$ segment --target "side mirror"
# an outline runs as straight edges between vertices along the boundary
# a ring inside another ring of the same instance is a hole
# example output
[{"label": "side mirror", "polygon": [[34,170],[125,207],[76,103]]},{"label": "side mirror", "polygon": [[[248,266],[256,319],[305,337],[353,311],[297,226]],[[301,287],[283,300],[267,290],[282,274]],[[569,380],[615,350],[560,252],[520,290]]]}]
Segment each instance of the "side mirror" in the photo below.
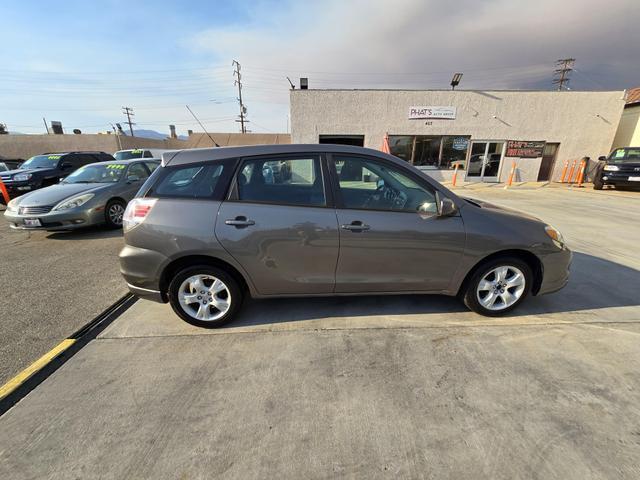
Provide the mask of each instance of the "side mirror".
[{"label": "side mirror", "polygon": [[63,170],[68,170],[72,168],[73,168],[73,166],[72,164],[68,162],[65,162],[61,164],[60,168]]},{"label": "side mirror", "polygon": [[127,177],[127,183],[135,183],[140,181],[140,178],[136,175],[131,175]]},{"label": "side mirror", "polygon": [[600,161],[606,161],[607,159],[607,157],[605,156],[599,156],[598,159]]},{"label": "side mirror", "polygon": [[444,197],[439,201],[438,208],[438,216],[441,217],[453,216],[457,213],[457,209],[455,203],[449,198]]}]

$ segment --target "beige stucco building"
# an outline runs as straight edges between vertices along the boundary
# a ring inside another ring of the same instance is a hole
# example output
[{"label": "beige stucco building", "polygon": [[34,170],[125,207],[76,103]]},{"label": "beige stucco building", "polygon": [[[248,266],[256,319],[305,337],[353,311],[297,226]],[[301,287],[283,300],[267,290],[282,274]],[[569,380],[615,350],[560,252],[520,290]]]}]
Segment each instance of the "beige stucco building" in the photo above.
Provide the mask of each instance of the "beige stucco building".
[{"label": "beige stucco building", "polygon": [[456,164],[460,170],[459,178],[466,174],[467,181],[504,181],[509,174],[512,163],[516,162],[516,181],[559,180],[564,162],[588,156],[593,160],[609,153],[625,103],[625,91],[588,92],[584,91],[475,91],[425,90],[420,91],[382,90],[310,90],[291,90],[290,105],[293,143],[345,143],[380,149],[384,138],[388,134],[392,153],[414,164],[439,180],[450,180]]},{"label": "beige stucco building", "polygon": [[615,137],[613,144],[613,148],[633,146],[640,146],[640,87],[628,90],[626,102]]}]

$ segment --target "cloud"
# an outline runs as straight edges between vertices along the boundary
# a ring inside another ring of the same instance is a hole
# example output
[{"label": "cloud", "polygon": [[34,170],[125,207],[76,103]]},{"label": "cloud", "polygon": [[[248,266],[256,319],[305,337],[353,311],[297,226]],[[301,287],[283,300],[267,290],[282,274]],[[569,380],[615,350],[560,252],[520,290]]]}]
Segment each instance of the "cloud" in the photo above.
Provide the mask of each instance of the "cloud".
[{"label": "cloud", "polygon": [[189,39],[194,48],[210,51],[220,58],[236,58],[244,64],[248,92],[252,84],[263,96],[283,98],[281,94],[271,95],[269,89],[286,88],[285,76],[309,76],[311,87],[446,88],[453,71],[465,72],[461,88],[550,88],[555,59],[570,56],[575,57],[578,71],[573,77],[574,87],[585,89],[619,89],[639,84],[640,45],[640,3],[636,0],[617,0],[606,2],[599,0],[567,1],[459,0],[455,2],[430,0],[359,0],[351,1],[327,0],[322,2],[290,2],[278,9],[262,5],[248,15],[250,19],[244,26],[218,27],[198,32]]}]

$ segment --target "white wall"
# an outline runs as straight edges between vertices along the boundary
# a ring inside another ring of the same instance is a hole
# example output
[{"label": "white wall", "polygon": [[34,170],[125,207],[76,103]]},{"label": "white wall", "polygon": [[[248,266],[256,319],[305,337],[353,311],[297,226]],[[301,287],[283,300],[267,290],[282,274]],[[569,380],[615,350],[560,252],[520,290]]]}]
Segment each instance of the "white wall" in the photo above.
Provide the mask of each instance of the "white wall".
[{"label": "white wall", "polygon": [[[558,180],[563,162],[588,156],[593,159],[609,153],[625,102],[623,91],[600,92],[554,91],[445,91],[347,90],[291,90],[291,107],[292,143],[318,143],[319,134],[364,134],[366,147],[380,149],[385,132],[391,135],[471,135],[472,140],[541,140],[560,143],[552,179]],[[409,106],[456,106],[456,120],[430,120],[431,124],[427,125],[427,120],[408,120]],[[536,159],[519,160],[519,179],[534,181],[537,177]],[[510,162],[505,160],[502,175],[507,175]]]}]

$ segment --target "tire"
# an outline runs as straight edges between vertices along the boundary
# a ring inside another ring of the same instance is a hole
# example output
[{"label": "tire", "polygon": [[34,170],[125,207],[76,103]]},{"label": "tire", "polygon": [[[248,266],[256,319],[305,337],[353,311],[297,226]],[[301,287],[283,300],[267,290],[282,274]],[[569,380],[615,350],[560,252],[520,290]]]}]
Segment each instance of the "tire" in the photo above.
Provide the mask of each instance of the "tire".
[{"label": "tire", "polygon": [[[168,295],[171,306],[176,314],[184,321],[195,326],[207,328],[214,328],[222,326],[232,320],[241,306],[243,299],[243,293],[236,280],[229,274],[225,270],[207,265],[197,265],[180,270],[172,279],[168,291]],[[199,284],[195,280],[199,277],[202,290],[198,291],[195,287]],[[225,290],[213,291],[214,284],[219,288],[223,286]],[[226,301],[227,309],[217,307],[223,306]]]},{"label": "tire", "polygon": [[108,228],[117,229],[122,227],[122,221],[124,212],[126,208],[126,204],[122,201],[117,199],[111,199],[107,204],[104,212],[105,218],[105,222]]},{"label": "tire", "polygon": [[[516,308],[530,293],[533,282],[533,272],[527,263],[517,257],[502,257],[488,261],[477,268],[467,283],[463,296],[463,301],[469,309],[481,315],[494,317],[504,315]],[[502,278],[496,277],[495,269],[506,269],[501,271],[507,275]],[[517,273],[522,275],[524,285],[519,284],[516,278]],[[479,289],[482,281],[488,282],[482,285],[491,289]],[[493,307],[490,307],[491,301],[495,296]],[[508,286],[510,281],[514,282],[512,286]],[[510,292],[511,296],[505,295]]]},{"label": "tire", "polygon": [[596,190],[602,190],[604,185],[602,181],[599,177],[595,177],[593,181],[593,189]]}]

